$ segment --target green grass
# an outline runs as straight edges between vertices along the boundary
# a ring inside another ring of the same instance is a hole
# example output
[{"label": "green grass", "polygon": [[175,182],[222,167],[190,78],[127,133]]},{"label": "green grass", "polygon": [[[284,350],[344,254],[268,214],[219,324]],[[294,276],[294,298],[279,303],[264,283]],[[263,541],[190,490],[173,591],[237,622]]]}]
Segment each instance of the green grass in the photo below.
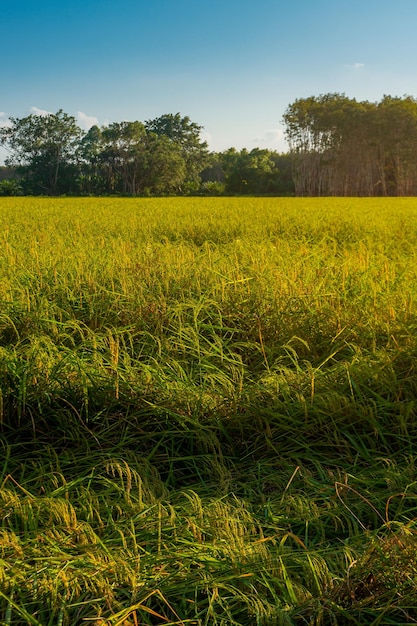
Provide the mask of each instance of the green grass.
[{"label": "green grass", "polygon": [[200,626],[307,624],[417,624],[417,464],[417,316],[417,201],[413,199],[41,199],[15,198],[0,201],[0,624],[43,626],[193,624]]}]

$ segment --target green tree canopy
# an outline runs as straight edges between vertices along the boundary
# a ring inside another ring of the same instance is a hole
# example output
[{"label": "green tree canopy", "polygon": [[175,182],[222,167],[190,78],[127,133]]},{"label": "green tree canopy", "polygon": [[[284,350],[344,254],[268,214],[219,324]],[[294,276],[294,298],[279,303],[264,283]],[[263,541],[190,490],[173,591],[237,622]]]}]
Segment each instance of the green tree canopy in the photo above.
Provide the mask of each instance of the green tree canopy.
[{"label": "green tree canopy", "polygon": [[182,117],[180,113],[174,114],[165,114],[160,117],[145,122],[145,126],[147,130],[159,136],[164,136],[180,147],[182,157],[186,166],[186,181],[195,183],[199,181],[199,175],[208,163],[208,149],[207,142],[201,139],[201,133],[203,127],[191,121],[188,116]]},{"label": "green tree canopy", "polygon": [[64,187],[63,180],[74,174],[77,150],[82,134],[74,117],[68,115],[60,109],[56,114],[38,115],[32,114],[23,118],[10,118],[10,126],[0,128],[0,141],[10,151],[11,155],[6,161],[8,165],[17,166],[24,176],[27,184],[34,193],[43,193],[55,195],[61,192]]},{"label": "green tree canopy", "polygon": [[417,193],[417,102],[413,97],[393,98],[387,95],[378,103],[350,99],[343,94],[334,93],[297,100],[288,107],[284,115],[286,134],[293,160],[296,195],[408,195]]},{"label": "green tree canopy", "polygon": [[220,188],[219,183],[223,184],[225,193],[231,195],[242,195],[293,194],[291,167],[291,162],[288,156],[266,149],[255,148],[250,151],[243,149],[239,151],[233,147],[223,152],[212,155],[210,165],[201,173],[204,185],[203,190],[211,190],[207,183],[217,183],[217,186],[213,186],[213,192]]}]

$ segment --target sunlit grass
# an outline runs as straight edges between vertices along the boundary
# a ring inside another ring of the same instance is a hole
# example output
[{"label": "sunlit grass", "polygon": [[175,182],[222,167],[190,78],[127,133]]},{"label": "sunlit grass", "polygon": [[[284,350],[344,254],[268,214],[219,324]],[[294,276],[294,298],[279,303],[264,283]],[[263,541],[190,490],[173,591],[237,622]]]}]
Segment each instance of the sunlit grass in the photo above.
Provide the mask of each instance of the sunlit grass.
[{"label": "sunlit grass", "polygon": [[0,202],[0,413],[1,417],[0,500],[0,619],[6,624],[139,624],[270,624],[417,623],[416,517],[417,277],[417,202],[413,199],[77,199],[15,198]]}]

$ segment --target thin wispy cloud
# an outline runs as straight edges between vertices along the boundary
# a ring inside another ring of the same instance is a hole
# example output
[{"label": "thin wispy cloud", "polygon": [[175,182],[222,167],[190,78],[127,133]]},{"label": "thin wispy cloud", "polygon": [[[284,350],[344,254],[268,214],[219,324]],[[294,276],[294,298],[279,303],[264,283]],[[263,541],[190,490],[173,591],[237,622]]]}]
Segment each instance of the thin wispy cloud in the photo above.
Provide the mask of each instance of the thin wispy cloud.
[{"label": "thin wispy cloud", "polygon": [[365,64],[363,63],[354,63],[352,64],[345,64],[344,68],[350,69],[357,70],[361,69],[365,67]]},{"label": "thin wispy cloud", "polygon": [[83,130],[88,130],[92,127],[96,125],[99,126],[99,121],[97,117],[93,116],[89,116],[84,113],[78,110],[77,114],[78,122],[80,126]]}]

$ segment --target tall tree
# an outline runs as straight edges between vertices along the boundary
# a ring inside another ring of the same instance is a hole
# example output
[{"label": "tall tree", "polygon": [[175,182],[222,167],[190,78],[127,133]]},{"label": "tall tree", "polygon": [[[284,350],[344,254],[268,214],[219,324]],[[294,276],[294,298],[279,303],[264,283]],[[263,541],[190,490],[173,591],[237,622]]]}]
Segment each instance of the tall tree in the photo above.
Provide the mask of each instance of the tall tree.
[{"label": "tall tree", "polygon": [[384,190],[386,195],[411,195],[417,193],[417,100],[410,96],[398,97],[393,97],[385,95],[377,106],[378,126],[378,139],[380,159],[379,171]]},{"label": "tall tree", "polygon": [[184,182],[186,175],[186,167],[180,146],[163,135],[158,135],[145,129],[144,125],[139,122],[122,122],[112,124],[102,129],[100,135],[101,149],[97,151],[95,144],[92,148],[96,160],[101,166],[102,177],[107,181],[107,190],[112,193],[120,193],[132,195],[143,194],[159,195],[177,192]]},{"label": "tall tree", "polygon": [[83,136],[79,145],[77,154],[80,167],[80,174],[78,179],[80,192],[83,195],[91,195],[103,193],[105,190],[106,182],[103,174],[100,160],[100,156],[103,146],[103,139],[101,129],[97,125],[93,125]]},{"label": "tall tree", "polygon": [[68,192],[75,179],[76,153],[82,133],[74,117],[68,115],[61,109],[56,114],[38,115],[32,114],[23,118],[10,118],[10,126],[0,128],[0,141],[11,152],[11,156],[6,160],[7,165],[16,166],[23,175],[27,185],[33,193],[45,193],[51,195]]},{"label": "tall tree", "polygon": [[320,96],[297,100],[288,107],[284,115],[287,136],[293,161],[293,170],[297,195],[409,195],[417,192],[417,164],[415,156],[417,152],[417,101],[408,96],[401,98],[384,97],[380,103],[360,102],[348,98],[343,94],[327,94]]},{"label": "tall tree", "polygon": [[155,195],[168,195],[181,192],[186,179],[187,171],[186,164],[181,150],[179,146],[171,141],[164,135],[159,136],[151,132],[146,133],[144,156],[141,169],[141,191]]},{"label": "tall tree", "polygon": [[139,191],[138,186],[138,172],[143,161],[144,143],[146,132],[144,125],[139,121],[131,122],[123,121],[125,122],[115,122],[103,128],[101,134],[103,146],[99,156],[100,161],[105,167],[108,182],[111,192],[119,190],[124,194],[136,195]]},{"label": "tall tree", "polygon": [[200,174],[209,162],[208,155],[208,147],[207,142],[201,139],[201,132],[204,128],[191,121],[188,116],[182,117],[180,113],[174,114],[165,114],[160,117],[145,122],[145,126],[147,130],[159,136],[165,136],[171,141],[179,146],[181,150],[181,154],[186,166],[186,181],[193,183],[199,183],[200,179]]}]

